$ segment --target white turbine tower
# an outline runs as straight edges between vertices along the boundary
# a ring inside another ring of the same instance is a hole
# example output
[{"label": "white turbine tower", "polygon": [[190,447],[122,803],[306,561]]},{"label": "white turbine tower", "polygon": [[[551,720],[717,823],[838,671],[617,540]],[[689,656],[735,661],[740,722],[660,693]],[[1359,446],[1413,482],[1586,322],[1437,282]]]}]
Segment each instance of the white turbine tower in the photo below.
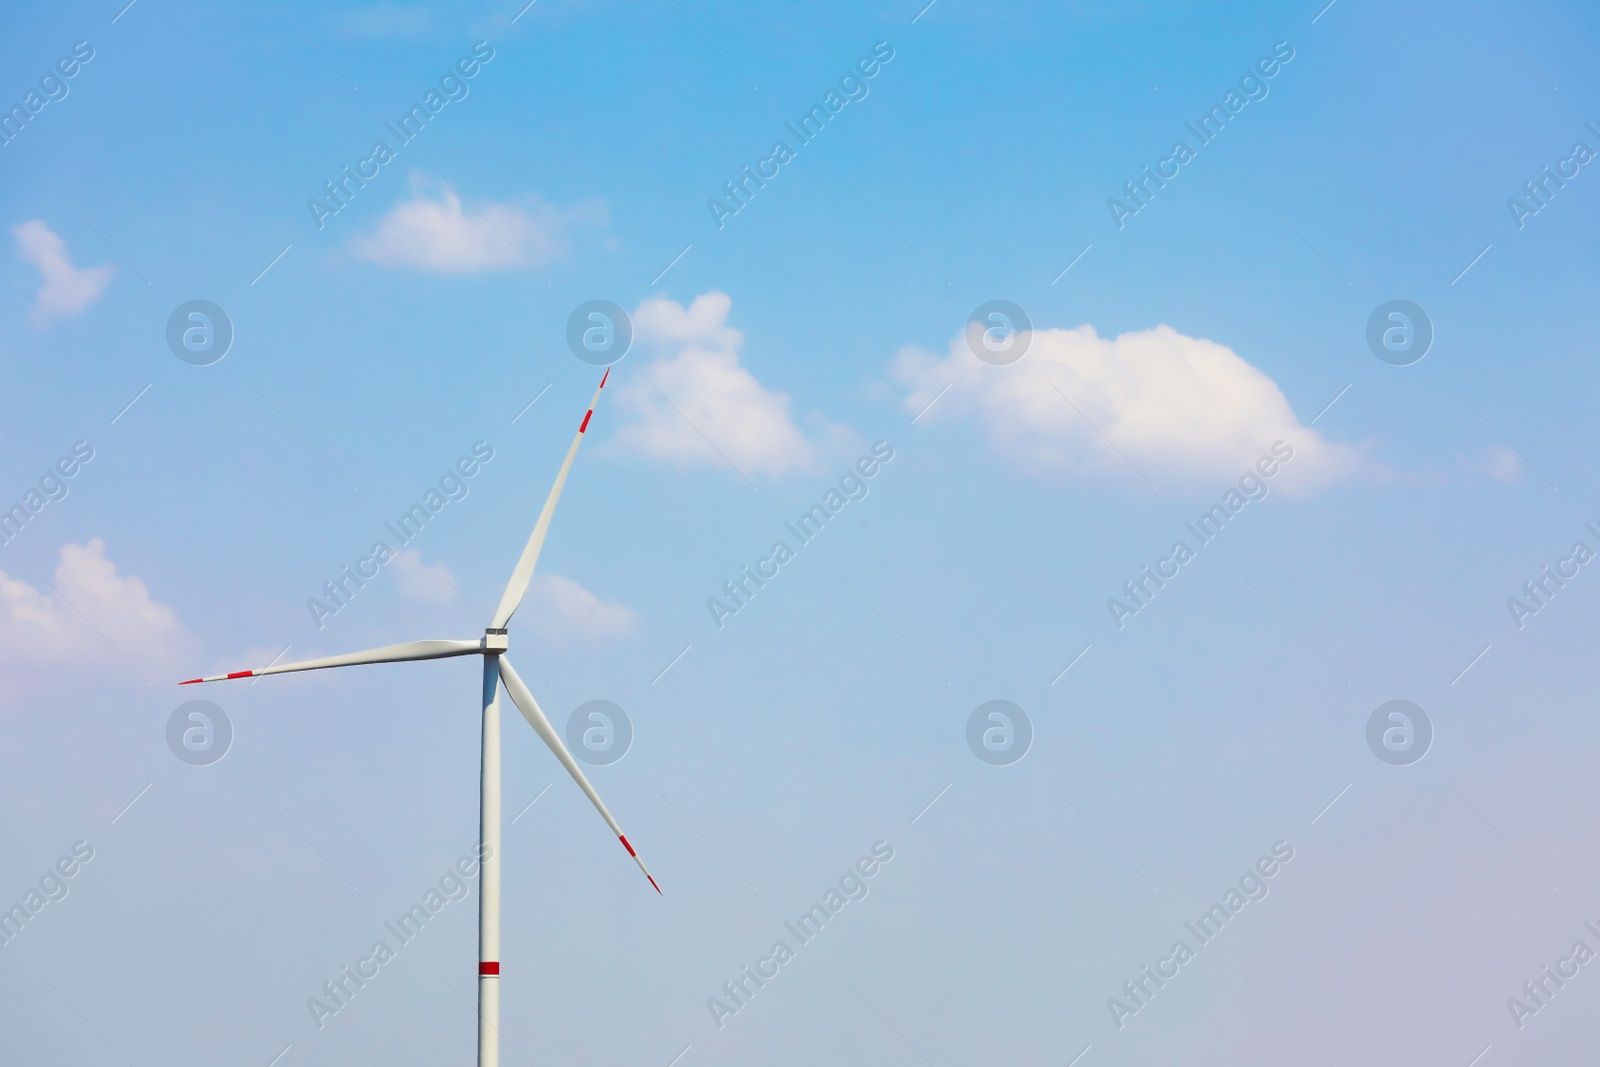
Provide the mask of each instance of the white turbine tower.
[{"label": "white turbine tower", "polygon": [[479,1010],[479,1067],[499,1067],[499,1032],[501,813],[502,809],[499,683],[503,683],[512,701],[580,787],[659,894],[659,887],[508,659],[507,626],[528,589],[556,504],[610,371],[605,372],[483,638],[475,640],[422,640],[356,653],[184,681],[183,685],[356,665],[480,655],[484,658],[480,819],[482,850],[480,885]]}]

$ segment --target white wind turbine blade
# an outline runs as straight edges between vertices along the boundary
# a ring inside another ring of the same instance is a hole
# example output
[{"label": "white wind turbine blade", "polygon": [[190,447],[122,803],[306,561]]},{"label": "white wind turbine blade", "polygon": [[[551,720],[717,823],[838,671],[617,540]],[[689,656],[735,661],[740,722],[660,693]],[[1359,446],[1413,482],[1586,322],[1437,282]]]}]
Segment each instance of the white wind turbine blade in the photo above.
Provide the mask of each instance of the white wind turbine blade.
[{"label": "white wind turbine blade", "polygon": [[484,642],[482,638],[471,640],[427,640],[404,643],[371,650],[313,660],[278,665],[186,680],[178,684],[183,685],[354,665],[437,659],[480,653],[484,651]]},{"label": "white wind turbine blade", "polygon": [[517,609],[527,590],[554,511],[566,479],[609,374],[609,367],[605,373],[576,434],[527,543],[499,602],[490,625],[490,629],[503,629]]},{"label": "white wind turbine blade", "polygon": [[661,890],[609,811],[583,773],[575,760],[542,711],[531,693],[504,656],[499,656],[499,667],[501,678],[513,702],[583,791],[659,894]]}]

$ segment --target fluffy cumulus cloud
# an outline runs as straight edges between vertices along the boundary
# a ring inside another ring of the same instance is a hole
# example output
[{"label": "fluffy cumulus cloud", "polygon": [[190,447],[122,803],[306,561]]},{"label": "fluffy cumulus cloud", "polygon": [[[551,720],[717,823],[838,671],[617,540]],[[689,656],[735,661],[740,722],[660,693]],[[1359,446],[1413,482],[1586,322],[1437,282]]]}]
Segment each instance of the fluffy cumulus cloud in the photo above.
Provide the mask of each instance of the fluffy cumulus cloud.
[{"label": "fluffy cumulus cloud", "polygon": [[1006,367],[978,361],[963,335],[956,336],[943,358],[916,348],[902,349],[893,363],[893,376],[909,390],[904,404],[913,414],[932,404],[918,422],[968,418],[977,419],[993,449],[1032,471],[1090,478],[1146,478],[1163,490],[1204,491],[1231,480],[1280,439],[1289,442],[1296,455],[1277,480],[1278,486],[1304,492],[1351,474],[1361,459],[1356,449],[1331,443],[1301,423],[1272,379],[1222,344],[1182,334],[1165,325],[1106,339],[1087,326],[1034,331],[1024,358]]},{"label": "fluffy cumulus cloud", "polygon": [[524,603],[518,613],[519,621],[525,620],[542,638],[562,644],[578,642],[596,643],[621,639],[630,635],[637,626],[637,614],[621,603],[603,600],[577,582],[557,575],[541,575],[535,577]]},{"label": "fluffy cumulus cloud", "polygon": [[700,466],[732,468],[747,478],[774,477],[815,469],[821,456],[850,433],[818,417],[809,420],[809,435],[794,420],[788,395],[768,390],[741,362],[742,333],[727,324],[732,300],[722,292],[712,291],[699,296],[687,307],[665,298],[647,299],[634,313],[635,343],[659,356],[618,388],[616,404],[621,422],[615,441],[623,450],[678,469]]},{"label": "fluffy cumulus cloud", "polygon": [[216,671],[208,670],[206,674],[219,673],[228,673],[240,670],[257,670],[282,662],[292,662],[296,660],[320,658],[334,653],[308,652],[292,644],[278,647],[260,646],[252,647],[227,662]]},{"label": "fluffy cumulus cloud", "polygon": [[165,667],[191,648],[191,641],[170,608],[155,601],[141,578],[119,574],[114,563],[106,558],[103,540],[96,538],[83,545],[63,545],[54,577],[55,589],[40,590],[0,571],[0,666],[17,667],[71,663],[76,668],[116,665],[118,669],[123,655],[142,672]]},{"label": "fluffy cumulus cloud", "polygon": [[397,552],[392,561],[392,568],[395,574],[400,593],[404,598],[425,603],[440,604],[448,602],[455,598],[457,586],[449,569],[442,564],[424,564],[419,550],[411,549]]},{"label": "fluffy cumulus cloud", "polygon": [[417,40],[424,39],[437,28],[437,20],[431,10],[423,6],[409,5],[380,4],[344,11],[334,22],[334,32],[340,36],[351,39],[398,39]]},{"label": "fluffy cumulus cloud", "polygon": [[449,185],[433,190],[417,183],[411,199],[396,206],[380,223],[372,234],[358,238],[351,247],[357,256],[385,266],[410,268],[446,274],[462,274],[507,269],[529,269],[566,254],[568,233],[575,224],[604,224],[607,215],[601,203],[580,204],[563,210],[531,197],[525,205],[478,200],[467,205]]},{"label": "fluffy cumulus cloud", "polygon": [[31,315],[31,324],[40,329],[59,319],[80,314],[101,297],[112,279],[116,269],[109,265],[80,269],[74,267],[69,257],[64,241],[41,220],[34,219],[13,228],[20,258],[38,269],[43,279]]},{"label": "fluffy cumulus cloud", "polygon": [[1520,483],[1523,479],[1522,464],[1519,455],[1511,449],[1500,445],[1491,445],[1481,450],[1474,455],[1463,460],[1463,465],[1473,472],[1501,484]]},{"label": "fluffy cumulus cloud", "polygon": [[[637,624],[637,614],[623,604],[604,600],[573,580],[553,574],[535,576],[517,616],[519,625],[525,625],[542,639],[565,646],[581,643],[599,643],[625,638],[633,632]],[[397,552],[391,563],[401,597],[412,601],[433,604],[448,603],[456,598],[458,585],[446,565],[424,563],[417,549]]]}]

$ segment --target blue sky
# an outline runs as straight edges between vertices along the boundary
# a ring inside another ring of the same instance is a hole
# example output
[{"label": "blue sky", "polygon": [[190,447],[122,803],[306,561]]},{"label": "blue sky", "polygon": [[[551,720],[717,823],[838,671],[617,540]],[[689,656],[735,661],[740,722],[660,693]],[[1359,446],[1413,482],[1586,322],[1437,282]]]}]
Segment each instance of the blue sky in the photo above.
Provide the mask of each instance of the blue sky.
[{"label": "blue sky", "polygon": [[[664,887],[656,898],[531,731],[506,719],[506,813],[505,865],[505,1063],[1042,1063],[1549,1063],[1575,1060],[1600,996],[1589,964],[1540,1005],[1523,989],[1600,928],[1592,641],[1600,600],[1574,542],[1600,551],[1600,482],[1587,458],[1594,406],[1595,166],[1573,147],[1600,152],[1593,11],[1461,0],[1403,5],[896,4],[756,7],[704,4],[197,5],[143,0],[12,13],[0,104],[39,107],[0,149],[7,216],[0,265],[0,505],[28,513],[0,552],[0,905],[19,903],[78,841],[94,853],[0,950],[0,1026],[19,1059],[106,1063],[472,1063],[476,895],[452,904],[320,1029],[306,1005],[476,842],[476,661],[364,668],[179,691],[177,679],[427,637],[475,637],[498,597],[600,374],[566,346],[572,310],[600,298],[629,312],[636,339],[613,371],[512,636],[514,663],[560,729],[584,701],[614,700],[633,722],[632,749],[590,776]],[[721,1027],[708,1004],[879,841],[894,850],[867,888]],[[307,603],[475,447],[491,457],[346,607],[319,619]],[[192,767],[168,750],[167,720],[196,694],[224,708],[235,736],[220,762]],[[1015,701],[1033,724],[1025,758],[993,767],[967,748],[967,719],[988,699]],[[1434,733],[1424,759],[1396,767],[1368,749],[1368,718],[1394,698],[1422,707]],[[235,336],[220,361],[195,367],[167,347],[168,317],[193,299],[220,306]],[[1434,330],[1424,358],[1395,367],[1368,348],[1368,317],[1393,299],[1418,304]],[[969,315],[997,298],[1026,311],[1026,353],[1008,366],[980,361],[966,341]],[[1294,854],[1203,948],[1185,930],[1280,841]],[[1282,440],[1295,452],[1207,545],[1186,530]],[[805,546],[785,531],[881,441],[894,454]],[[795,555],[720,628],[707,603],[783,538]],[[396,153],[321,226],[307,202],[382,138]],[[783,139],[795,155],[722,226],[707,202]],[[1108,202],[1183,139],[1195,154],[1121,226]],[[877,69],[808,144],[786,130],[877,49]],[[1278,65],[1207,145],[1187,130],[1277,49]],[[1196,955],[1140,1006],[1122,988],[1183,938]],[[1195,552],[1142,606],[1122,590],[1184,539]],[[408,145],[385,129],[434,89],[451,96]],[[1568,168],[1537,205],[1523,186]],[[1545,565],[1570,575],[1528,602]],[[473,76],[439,85],[478,46]]]}]

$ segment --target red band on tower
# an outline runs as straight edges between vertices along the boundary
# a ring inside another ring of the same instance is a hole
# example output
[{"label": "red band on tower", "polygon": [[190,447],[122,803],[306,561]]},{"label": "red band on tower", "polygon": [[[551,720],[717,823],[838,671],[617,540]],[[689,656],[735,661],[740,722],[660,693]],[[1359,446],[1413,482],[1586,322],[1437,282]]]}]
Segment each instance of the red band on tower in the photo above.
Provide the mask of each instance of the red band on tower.
[{"label": "red band on tower", "polygon": [[480,962],[480,976],[488,976],[499,977],[500,973],[500,964],[497,962]]}]

